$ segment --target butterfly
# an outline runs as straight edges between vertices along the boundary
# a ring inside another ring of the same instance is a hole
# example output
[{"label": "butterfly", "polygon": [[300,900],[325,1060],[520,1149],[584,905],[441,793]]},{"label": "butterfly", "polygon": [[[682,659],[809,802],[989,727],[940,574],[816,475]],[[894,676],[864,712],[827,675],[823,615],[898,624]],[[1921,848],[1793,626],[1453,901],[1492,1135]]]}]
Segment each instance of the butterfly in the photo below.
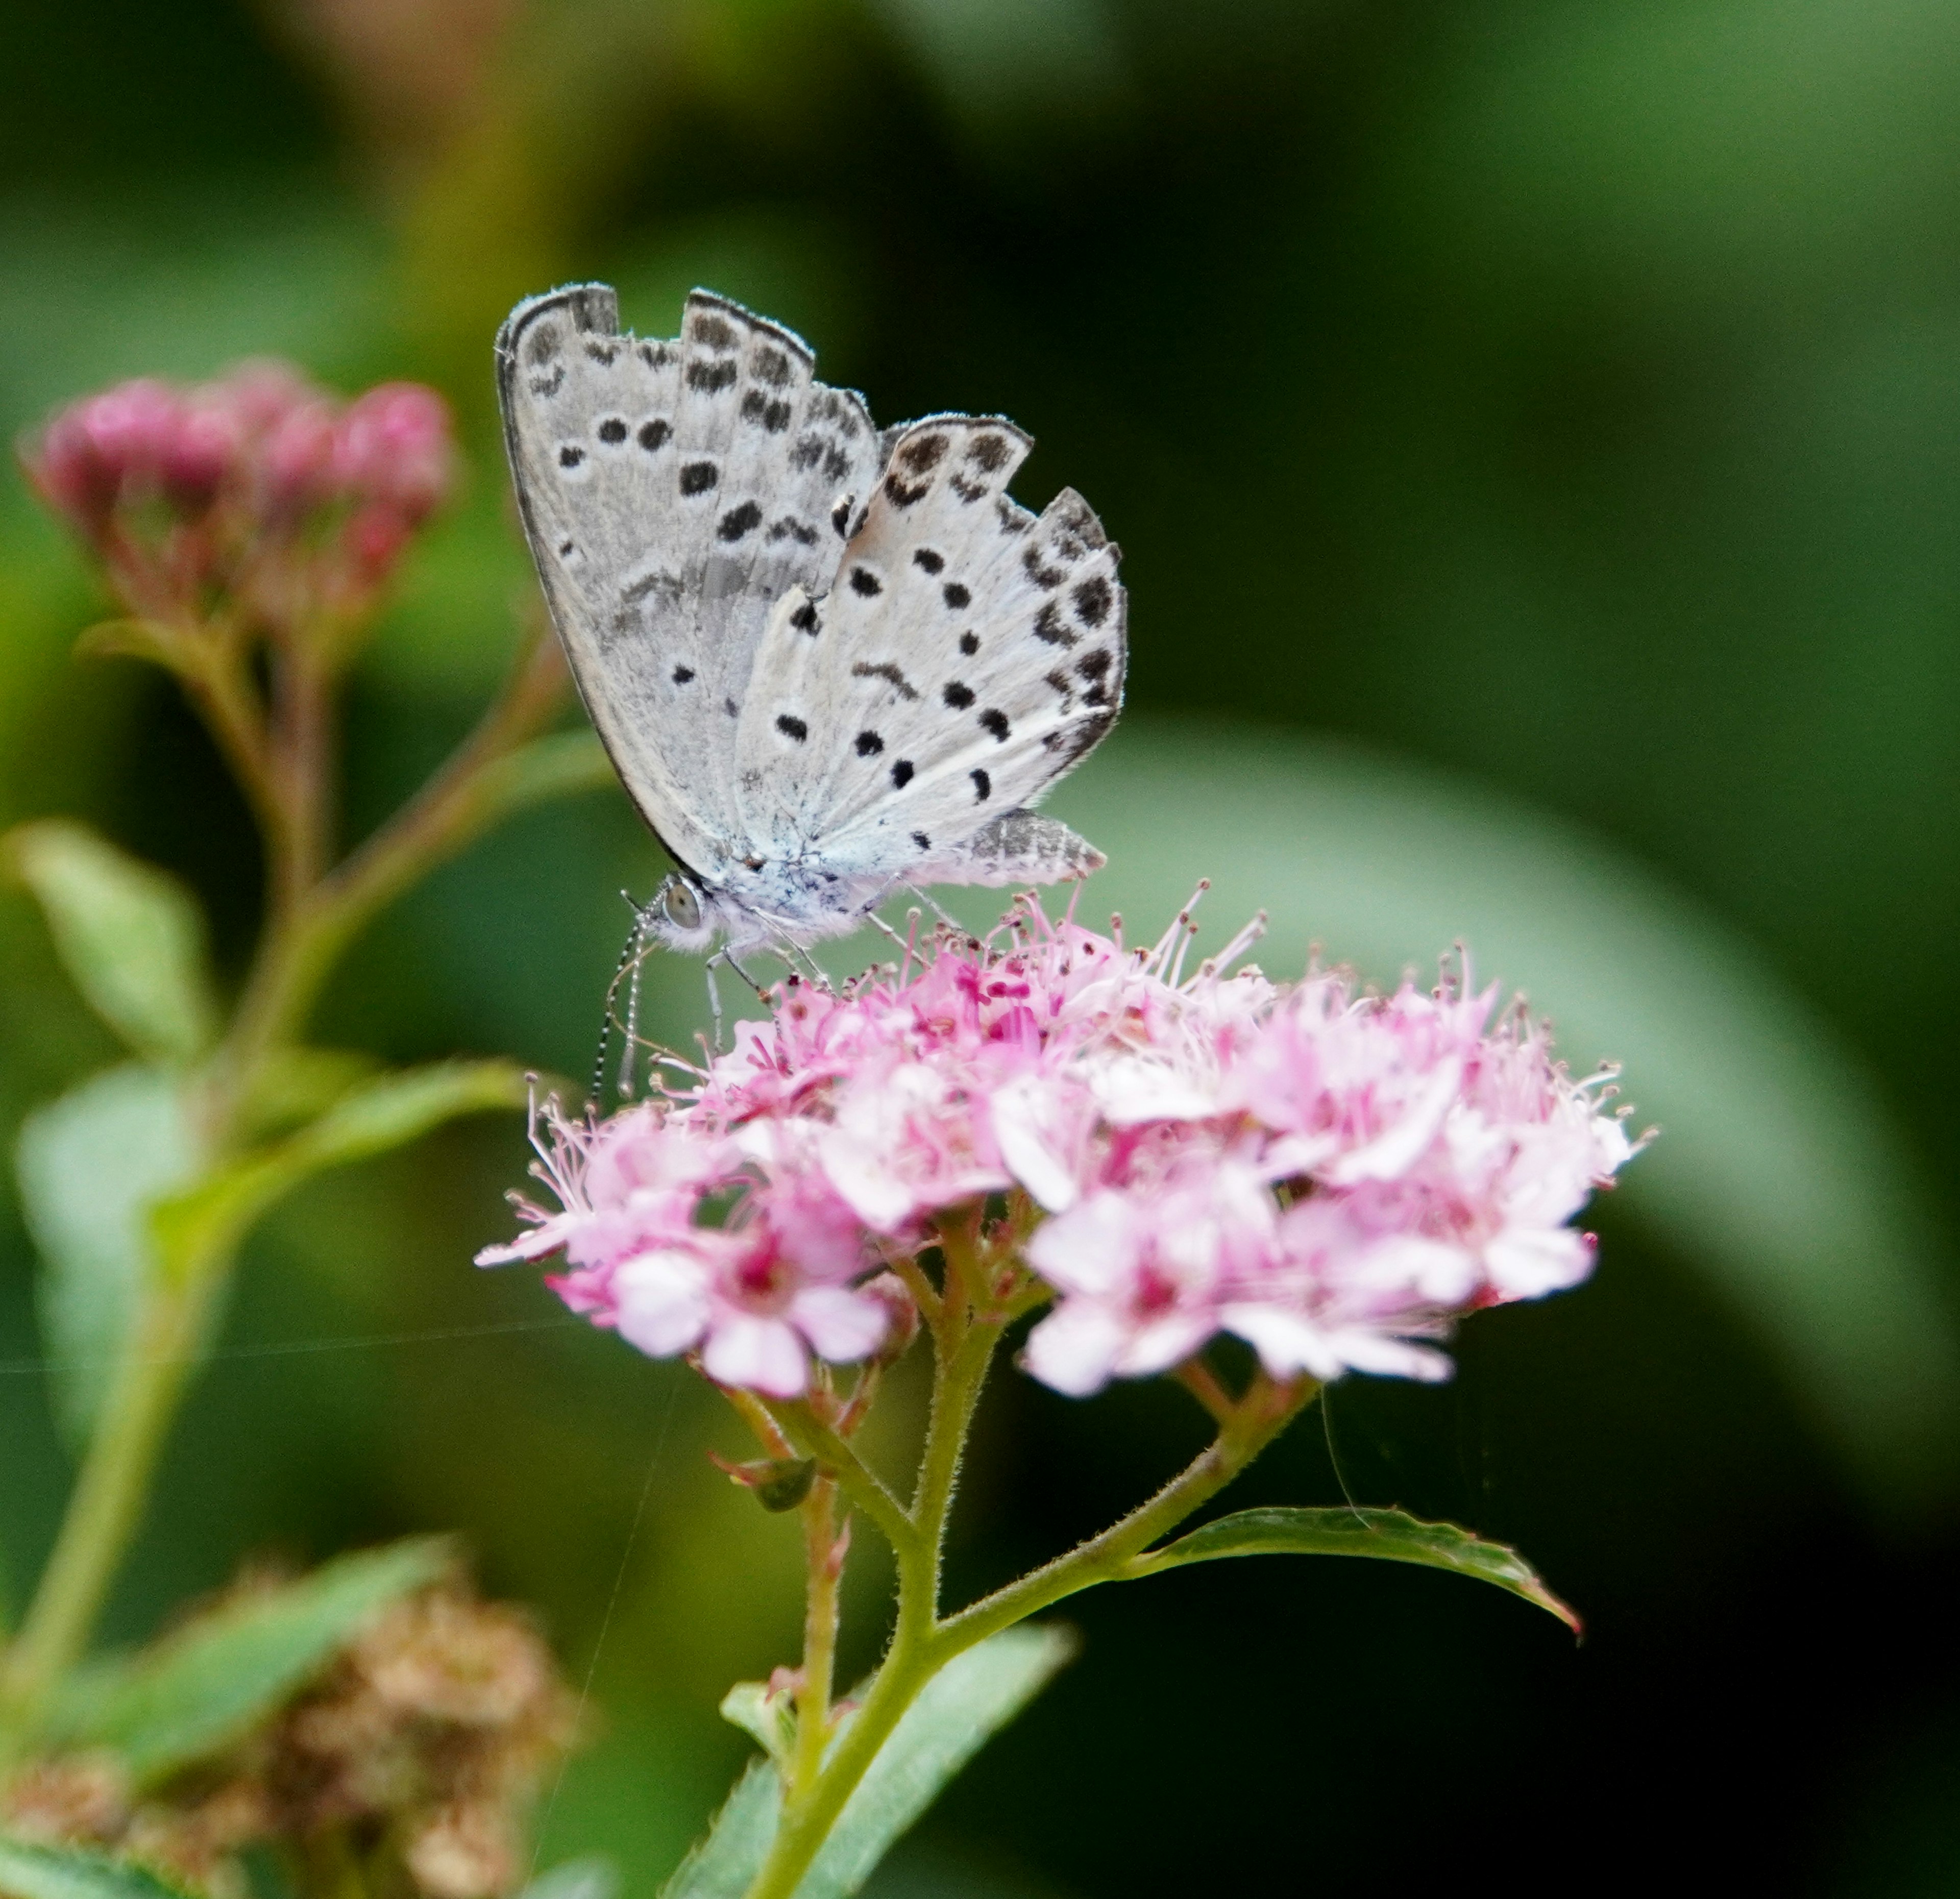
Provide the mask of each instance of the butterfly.
[{"label": "butterfly", "polygon": [[520,304],[499,331],[495,357],[507,447],[523,526],[548,604],[587,709],[628,794],[676,866],[642,915],[645,929],[676,950],[808,943],[851,928],[899,888],[936,883],[998,885],[1079,879],[1104,861],[1086,840],[1029,806],[1109,731],[1122,701],[1127,612],[1115,548],[1080,497],[1064,489],[1037,518],[1006,493],[1032,439],[1004,418],[944,413],[880,432],[860,396],[815,380],[813,351],[793,332],[705,291],[687,297],[679,338],[648,341],[620,331],[614,290],[598,284],[570,286]]}]

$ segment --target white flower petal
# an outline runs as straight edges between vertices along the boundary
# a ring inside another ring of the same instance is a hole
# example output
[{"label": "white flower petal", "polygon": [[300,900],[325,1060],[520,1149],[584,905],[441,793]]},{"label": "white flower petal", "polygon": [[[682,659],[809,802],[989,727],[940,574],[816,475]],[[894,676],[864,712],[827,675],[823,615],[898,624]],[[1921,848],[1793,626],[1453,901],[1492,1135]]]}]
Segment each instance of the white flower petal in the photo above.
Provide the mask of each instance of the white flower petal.
[{"label": "white flower petal", "polygon": [[1023,1363],[1032,1375],[1066,1396],[1087,1396],[1099,1389],[1109,1380],[1125,1339],[1125,1329],[1115,1314],[1092,1299],[1067,1299],[1032,1329],[1023,1354]]},{"label": "white flower petal", "polygon": [[865,1357],[883,1341],[889,1322],[889,1309],[879,1300],[844,1287],[815,1287],[800,1291],[791,1303],[788,1316],[819,1354],[833,1363],[851,1363]]},{"label": "white flower petal", "polygon": [[1325,1178],[1332,1184],[1346,1186],[1365,1180],[1391,1180],[1402,1176],[1424,1151],[1441,1128],[1461,1086],[1463,1067],[1460,1059],[1453,1058],[1444,1063],[1396,1121],[1366,1145],[1354,1150],[1325,1170]]},{"label": "white flower petal", "polygon": [[706,1268],[694,1255],[677,1252],[641,1254],[622,1262],[613,1274],[612,1287],[618,1329],[622,1338],[651,1357],[669,1357],[691,1348],[698,1342],[710,1316]]},{"label": "white flower petal", "polygon": [[1268,1376],[1284,1379],[1303,1370],[1323,1381],[1338,1377],[1345,1365],[1321,1330],[1301,1315],[1268,1304],[1236,1301],[1222,1308],[1219,1316],[1224,1328],[1252,1345]]},{"label": "white flower petal", "polygon": [[806,1387],[808,1362],[802,1338],[787,1320],[731,1312],[715,1320],[702,1353],[702,1365],[710,1377],[723,1384],[785,1398],[800,1395]]},{"label": "white flower petal", "polygon": [[1484,1262],[1492,1282],[1507,1298],[1528,1299],[1577,1284],[1588,1277],[1593,1266],[1594,1250],[1583,1234],[1567,1227],[1550,1229],[1508,1229],[1484,1249]]},{"label": "white flower petal", "polygon": [[1136,1214],[1124,1196],[1105,1190],[1043,1223],[1032,1236],[1026,1248],[1026,1258],[1043,1277],[1065,1292],[1097,1294],[1114,1291],[1133,1270],[1140,1251]]},{"label": "white flower petal", "polygon": [[1036,1084],[1025,1082],[1007,1085],[995,1093],[989,1105],[993,1131],[1003,1163],[1019,1183],[1046,1212],[1059,1214],[1074,1206],[1079,1198],[1078,1185],[1045,1134]]}]

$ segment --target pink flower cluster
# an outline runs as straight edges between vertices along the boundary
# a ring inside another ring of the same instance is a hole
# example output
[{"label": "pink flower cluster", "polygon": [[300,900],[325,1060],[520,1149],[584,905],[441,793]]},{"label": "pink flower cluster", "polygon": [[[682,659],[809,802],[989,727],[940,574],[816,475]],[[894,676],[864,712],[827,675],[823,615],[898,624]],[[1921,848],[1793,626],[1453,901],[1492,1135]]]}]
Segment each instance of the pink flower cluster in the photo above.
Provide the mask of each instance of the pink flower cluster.
[{"label": "pink flower cluster", "polygon": [[1150,952],[1047,917],[1030,896],[985,944],[943,932],[921,960],[874,971],[834,995],[794,982],[775,991],[769,1019],[740,1025],[736,1045],[673,1094],[598,1121],[569,1122],[552,1109],[539,1153],[558,1210],[519,1204],[528,1232],[479,1256],[484,1264],[565,1252],[570,1269],[554,1283],[568,1303],[657,1357],[693,1350],[714,1379],[782,1397],[806,1388],[810,1356],[848,1363],[877,1348],[890,1308],[862,1286],[883,1262],[931,1244],[937,1217],[993,1194],[1019,1193],[1039,1214],[1024,1258],[1057,1298],[1026,1341],[1033,1375],[1069,1395],[1177,1366],[1223,1331],[1247,1341],[1272,1376],[1334,1378],[1349,1369],[1435,1379],[1449,1364],[1430,1344],[1468,1310],[1570,1287],[1590,1271],[1592,1241],[1567,1223],[1635,1150],[1608,1101],[1610,1070],[1577,1082],[1553,1061],[1543,1029],[1455,973],[1433,992],[1365,993],[1341,972],[1276,986],[1253,969],[1226,973],[1252,934],[1184,979],[1185,918]]},{"label": "pink flower cluster", "polygon": [[21,445],[21,460],[39,493],[101,555],[132,612],[161,621],[201,617],[223,596],[242,598],[276,624],[301,613],[346,612],[365,603],[391,571],[409,537],[448,494],[455,465],[448,409],[433,390],[409,383],[383,384],[343,405],[285,364],[256,362],[205,384],[186,387],[148,378],[123,383],[68,406]]}]

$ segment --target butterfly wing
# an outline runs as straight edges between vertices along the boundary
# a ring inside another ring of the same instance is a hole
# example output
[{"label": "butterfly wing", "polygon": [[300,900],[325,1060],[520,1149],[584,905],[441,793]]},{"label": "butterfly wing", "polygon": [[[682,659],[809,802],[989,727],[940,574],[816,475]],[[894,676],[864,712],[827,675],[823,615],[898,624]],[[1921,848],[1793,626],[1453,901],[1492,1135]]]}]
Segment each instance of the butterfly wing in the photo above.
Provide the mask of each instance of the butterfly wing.
[{"label": "butterfly wing", "polygon": [[802,840],[829,870],[849,878],[986,882],[1080,873],[1099,860],[1058,825],[1001,823],[1032,802],[1105,735],[1120,708],[1126,659],[1126,597],[1117,575],[1118,551],[1079,495],[1064,490],[1038,519],[1007,497],[1007,483],[1032,445],[1022,431],[999,418],[941,415],[892,432],[880,479],[844,549],[829,595],[773,622],[760,650],[740,738],[747,817],[756,835]]},{"label": "butterfly wing", "polygon": [[880,462],[879,439],[859,397],[814,382],[812,352],[794,334],[707,292],[689,297],[679,339],[653,342],[620,333],[614,291],[588,284],[520,304],[499,332],[496,358],[508,450],[527,538],[549,604],[587,709],[631,797],[677,860],[713,880],[751,850],[737,785],[737,740],[751,676],[772,611],[793,587],[819,593],[829,587],[850,514],[833,523],[839,500],[868,495]]}]

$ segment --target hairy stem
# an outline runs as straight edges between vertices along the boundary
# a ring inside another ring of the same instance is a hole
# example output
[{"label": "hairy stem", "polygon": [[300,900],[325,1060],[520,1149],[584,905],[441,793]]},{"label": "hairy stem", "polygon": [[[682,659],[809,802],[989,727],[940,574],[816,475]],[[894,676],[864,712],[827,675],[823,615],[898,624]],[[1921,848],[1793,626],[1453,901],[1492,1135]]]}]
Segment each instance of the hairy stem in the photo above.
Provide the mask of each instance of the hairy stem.
[{"label": "hairy stem", "polygon": [[819,1775],[829,1728],[838,1618],[838,1598],[845,1541],[835,1522],[836,1487],[832,1479],[819,1475],[801,1506],[805,1524],[807,1575],[804,1646],[797,1700],[797,1743],[787,1778],[785,1805],[792,1810],[807,1796]]}]

